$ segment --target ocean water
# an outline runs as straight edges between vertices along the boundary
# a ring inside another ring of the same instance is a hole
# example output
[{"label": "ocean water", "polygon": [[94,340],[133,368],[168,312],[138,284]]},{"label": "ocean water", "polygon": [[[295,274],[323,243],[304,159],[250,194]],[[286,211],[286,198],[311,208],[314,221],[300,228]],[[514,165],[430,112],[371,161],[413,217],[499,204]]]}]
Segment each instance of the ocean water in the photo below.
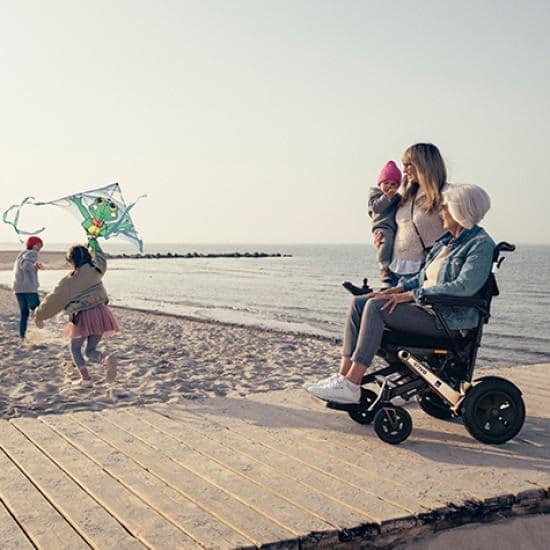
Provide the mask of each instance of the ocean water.
[{"label": "ocean water", "polygon": [[[146,252],[279,252],[293,256],[276,258],[221,258],[112,260],[104,281],[114,305],[178,314],[196,318],[259,326],[273,329],[340,338],[351,295],[342,288],[341,283],[349,279],[357,284],[368,275],[372,284],[377,285],[377,270],[373,246],[366,245],[173,245],[151,245]],[[507,255],[497,275],[501,295],[493,300],[492,319],[485,328],[478,364],[495,366],[550,362],[550,292],[546,289],[550,277],[550,245],[523,245]],[[40,274],[42,290],[50,290],[64,271],[45,271]],[[0,272],[0,284],[10,284],[11,272]],[[108,250],[115,253],[125,249],[109,246]],[[49,249],[64,249],[62,245]]]}]

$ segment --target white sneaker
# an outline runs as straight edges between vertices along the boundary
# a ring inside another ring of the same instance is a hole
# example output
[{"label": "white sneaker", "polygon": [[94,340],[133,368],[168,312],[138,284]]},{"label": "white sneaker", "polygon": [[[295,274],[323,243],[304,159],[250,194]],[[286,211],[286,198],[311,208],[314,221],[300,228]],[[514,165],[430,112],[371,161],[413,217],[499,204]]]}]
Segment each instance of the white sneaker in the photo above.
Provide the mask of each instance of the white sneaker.
[{"label": "white sneaker", "polygon": [[78,380],[74,381],[70,384],[75,388],[87,388],[92,387],[93,383],[91,379],[80,379]]},{"label": "white sneaker", "polygon": [[308,383],[303,386],[308,392],[310,388],[315,387],[322,387],[328,384],[332,383],[332,381],[337,379],[342,376],[340,373],[334,373],[329,376],[322,379],[314,383]]},{"label": "white sneaker", "polygon": [[361,394],[361,386],[350,382],[347,378],[340,376],[335,378],[329,383],[323,386],[314,386],[307,390],[311,393],[311,394],[326,401],[330,401],[340,403],[347,403],[352,404],[360,402]]}]

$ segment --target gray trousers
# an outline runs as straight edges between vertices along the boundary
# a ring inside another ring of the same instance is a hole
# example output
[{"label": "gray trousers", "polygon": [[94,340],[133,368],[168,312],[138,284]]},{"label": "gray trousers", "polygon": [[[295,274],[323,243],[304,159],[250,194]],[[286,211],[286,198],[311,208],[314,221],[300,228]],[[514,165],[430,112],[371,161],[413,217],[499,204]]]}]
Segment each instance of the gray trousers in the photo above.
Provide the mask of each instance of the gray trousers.
[{"label": "gray trousers", "polygon": [[390,315],[387,310],[382,311],[381,307],[388,302],[384,300],[369,300],[367,295],[354,297],[344,326],[343,355],[368,368],[381,344],[383,333],[385,327],[430,336],[445,336],[445,331],[437,327],[435,316],[422,307],[412,303],[399,304]]},{"label": "gray trousers", "polygon": [[379,264],[379,267],[387,268],[391,262],[393,255],[393,249],[395,237],[395,231],[389,228],[381,227],[377,227],[373,230],[379,231],[382,233],[383,237],[381,246],[376,250],[377,260]]},{"label": "gray trousers", "polygon": [[70,345],[71,354],[72,356],[74,365],[78,368],[83,367],[86,363],[86,362],[82,354],[82,346],[87,339],[85,350],[86,356],[93,362],[101,363],[104,355],[96,349],[103,335],[91,335],[87,337],[71,338]]}]

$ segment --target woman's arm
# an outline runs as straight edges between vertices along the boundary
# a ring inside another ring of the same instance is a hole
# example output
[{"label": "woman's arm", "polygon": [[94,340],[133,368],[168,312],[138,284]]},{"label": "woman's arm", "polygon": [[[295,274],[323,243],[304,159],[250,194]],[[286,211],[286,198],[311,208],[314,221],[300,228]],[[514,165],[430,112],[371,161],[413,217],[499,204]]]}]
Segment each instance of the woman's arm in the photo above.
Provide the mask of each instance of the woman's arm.
[{"label": "woman's arm", "polygon": [[473,296],[480,290],[487,280],[491,270],[494,247],[493,241],[486,239],[475,241],[468,252],[458,275],[453,281],[439,284],[426,288],[419,287],[412,291],[416,300],[418,300],[424,296],[435,295],[464,296]]},{"label": "woman's arm", "polygon": [[414,289],[420,287],[425,277],[424,273],[424,269],[421,269],[420,272],[413,275],[400,277],[399,284],[403,291],[409,291]]}]

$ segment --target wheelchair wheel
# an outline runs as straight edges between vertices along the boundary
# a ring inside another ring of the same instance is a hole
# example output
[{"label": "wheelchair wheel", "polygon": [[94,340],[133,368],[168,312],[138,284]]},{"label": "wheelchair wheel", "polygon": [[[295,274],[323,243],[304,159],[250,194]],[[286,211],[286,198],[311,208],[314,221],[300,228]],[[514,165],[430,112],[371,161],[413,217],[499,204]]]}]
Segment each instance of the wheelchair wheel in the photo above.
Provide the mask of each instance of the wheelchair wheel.
[{"label": "wheelchair wheel", "polygon": [[361,398],[360,403],[347,411],[349,416],[356,422],[366,425],[371,423],[375,414],[379,407],[377,405],[372,411],[368,411],[368,409],[378,396],[374,391],[365,388],[361,388]]},{"label": "wheelchair wheel", "polygon": [[476,439],[484,443],[493,444],[502,444],[511,439],[518,434],[523,425],[525,417],[525,406],[519,389],[512,383],[504,379],[496,377],[491,377],[482,380],[471,388],[466,395],[462,405],[462,415],[465,426],[469,433]]},{"label": "wheelchair wheel", "polygon": [[379,438],[385,442],[391,444],[398,444],[407,439],[412,430],[412,420],[410,415],[404,408],[397,406],[386,406],[379,409],[376,413],[374,419],[374,429]]},{"label": "wheelchair wheel", "polygon": [[417,400],[421,409],[427,414],[438,419],[447,420],[451,419],[453,416],[452,412],[449,406],[439,395],[432,391],[428,391],[422,395],[417,395]]}]

